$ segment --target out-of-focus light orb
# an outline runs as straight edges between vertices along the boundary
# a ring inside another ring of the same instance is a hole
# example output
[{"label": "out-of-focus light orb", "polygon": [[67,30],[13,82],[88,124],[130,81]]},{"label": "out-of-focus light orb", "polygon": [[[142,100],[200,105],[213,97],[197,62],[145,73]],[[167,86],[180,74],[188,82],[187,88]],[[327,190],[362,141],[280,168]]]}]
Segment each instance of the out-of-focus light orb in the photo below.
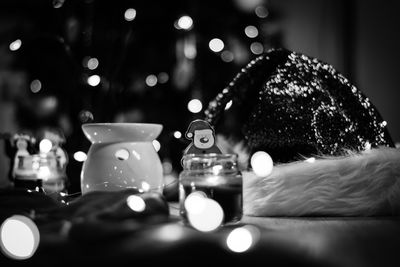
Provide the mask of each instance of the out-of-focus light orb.
[{"label": "out-of-focus light orb", "polygon": [[187,15],[184,15],[179,18],[177,22],[177,27],[178,29],[189,30],[193,27],[193,21],[191,17]]},{"label": "out-of-focus light orb", "polygon": [[148,192],[150,189],[151,188],[149,183],[148,183],[144,181],[141,183],[141,186],[144,192]]},{"label": "out-of-focus light orb", "polygon": [[315,157],[311,157],[305,160],[305,161],[309,163],[315,163],[316,160]]},{"label": "out-of-focus light orb", "polygon": [[146,85],[150,87],[154,87],[157,83],[158,82],[157,78],[158,77],[152,74],[151,74],[147,76],[145,80]]},{"label": "out-of-focus light orb", "polygon": [[217,38],[213,38],[215,39],[210,40],[209,45],[210,50],[212,50],[214,52],[219,52],[223,50],[224,48],[224,43],[221,39]]},{"label": "out-of-focus light orb", "polygon": [[153,146],[157,152],[161,149],[161,145],[159,141],[157,140],[153,140],[152,142]]},{"label": "out-of-focus light orb", "polygon": [[269,13],[267,8],[262,6],[259,6],[255,8],[255,14],[260,18],[264,18],[268,17]]},{"label": "out-of-focus light orb", "polygon": [[224,51],[221,54],[221,58],[223,61],[228,63],[233,61],[234,59],[234,54],[230,51],[226,51],[228,50]]},{"label": "out-of-focus light orb", "polygon": [[197,54],[197,50],[195,45],[193,44],[188,44],[184,46],[184,53],[185,57],[189,59],[193,59],[196,58]]},{"label": "out-of-focus light orb", "polygon": [[15,215],[6,219],[2,224],[0,228],[0,243],[2,252],[7,256],[13,259],[22,260],[30,258],[35,252],[39,244],[40,240],[40,236],[39,231],[36,225],[30,218],[20,215]]},{"label": "out-of-focus light orb", "polygon": [[184,206],[187,213],[198,214],[199,214],[203,211],[206,206],[206,200],[205,202],[206,197],[204,193],[199,191],[195,191],[187,196],[184,202]]},{"label": "out-of-focus light orb", "polygon": [[50,152],[50,149],[51,151],[53,145],[51,141],[48,139],[42,139],[39,144],[39,149],[41,153],[46,153]]},{"label": "out-of-focus light orb", "polygon": [[81,151],[76,151],[78,152],[75,152],[73,156],[76,161],[80,162],[84,162],[87,158],[87,154]]},{"label": "out-of-focus light orb", "polygon": [[233,102],[231,99],[225,106],[225,110],[229,110],[231,107],[233,103]]},{"label": "out-of-focus light orb", "polygon": [[66,0],[53,0],[53,7],[57,9],[62,7],[65,1]]},{"label": "out-of-focus light orb", "polygon": [[273,168],[273,161],[269,154],[263,151],[258,151],[252,155],[250,163],[253,170],[257,176],[261,177],[265,177],[269,175],[272,172]]},{"label": "out-of-focus light orb", "polygon": [[[166,174],[171,174],[172,170],[173,172],[173,167],[171,162],[169,161],[163,161],[162,165],[163,169],[163,173]],[[173,180],[175,180],[174,178]]]},{"label": "out-of-focus light orb", "polygon": [[41,80],[36,79],[34,80],[30,83],[30,89],[32,93],[37,93],[41,90],[42,86],[41,82],[39,81]]},{"label": "out-of-focus light orb", "polygon": [[184,237],[184,232],[183,227],[177,224],[170,224],[168,225],[164,225],[160,228],[154,232],[156,238],[161,241],[166,242],[174,242],[179,240]]},{"label": "out-of-focus light orb", "polygon": [[95,69],[99,66],[99,62],[97,58],[90,58],[87,63],[87,65],[88,69],[93,70]]},{"label": "out-of-focus light orb", "polygon": [[245,32],[246,36],[250,38],[254,38],[258,36],[258,30],[255,26],[251,25],[250,25],[245,28]]},{"label": "out-of-focus light orb", "polygon": [[127,204],[129,208],[136,212],[142,212],[145,210],[146,206],[145,202],[140,196],[134,195],[130,195],[132,196],[128,196],[127,200]]},{"label": "out-of-focus light orb", "polygon": [[99,75],[92,75],[88,77],[87,81],[89,85],[94,87],[100,84],[101,80],[101,79]]},{"label": "out-of-focus light orb", "polygon": [[12,51],[17,51],[22,45],[22,41],[20,39],[16,39],[16,40],[10,43],[9,48]]},{"label": "out-of-focus light orb", "polygon": [[258,55],[263,53],[264,49],[263,45],[259,42],[254,42],[250,45],[250,49],[252,53]]},{"label": "out-of-focus light orb", "polygon": [[169,78],[169,75],[165,72],[160,72],[157,77],[158,81],[160,84],[164,84],[164,83],[168,82]]},{"label": "out-of-focus light orb", "polygon": [[252,234],[249,230],[244,227],[240,227],[235,229],[230,232],[226,240],[227,245],[230,250],[237,253],[241,253],[246,251],[252,246],[253,242],[253,238]]},{"label": "out-of-focus light orb", "polygon": [[137,12],[134,8],[129,8],[125,11],[124,16],[125,20],[128,21],[132,21],[136,18]]},{"label": "out-of-focus light orb", "polygon": [[173,134],[176,139],[180,139],[182,137],[182,133],[179,131],[175,131],[174,134]]},{"label": "out-of-focus light orb", "polygon": [[188,220],[193,227],[198,230],[203,232],[207,232],[212,231],[218,228],[222,224],[224,216],[223,210],[219,203],[212,199],[206,198],[202,200],[204,204],[204,208],[199,213],[187,212],[187,216]]},{"label": "out-of-focus light orb", "polygon": [[199,113],[202,109],[203,108],[202,103],[199,99],[193,99],[189,101],[187,107],[190,112],[195,113]]},{"label": "out-of-focus light orb", "polygon": [[80,121],[83,123],[87,123],[92,121],[94,120],[94,116],[93,116],[92,112],[91,112],[87,110],[83,110],[81,111],[80,111],[78,116]]}]

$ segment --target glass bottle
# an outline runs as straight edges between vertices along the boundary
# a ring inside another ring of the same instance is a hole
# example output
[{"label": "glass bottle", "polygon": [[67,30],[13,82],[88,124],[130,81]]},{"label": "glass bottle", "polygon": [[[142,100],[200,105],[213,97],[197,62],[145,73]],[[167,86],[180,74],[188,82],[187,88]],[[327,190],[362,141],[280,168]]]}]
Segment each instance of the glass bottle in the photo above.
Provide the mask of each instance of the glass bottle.
[{"label": "glass bottle", "polygon": [[227,223],[239,221],[242,216],[242,175],[238,168],[236,154],[219,154],[211,153],[209,154],[188,154],[184,156],[182,160],[183,170],[179,176],[179,191],[180,215],[186,220],[186,212],[184,203],[187,196],[193,192],[200,191],[204,193],[207,197],[212,199],[219,203],[223,210],[224,214],[224,219],[223,223]]}]

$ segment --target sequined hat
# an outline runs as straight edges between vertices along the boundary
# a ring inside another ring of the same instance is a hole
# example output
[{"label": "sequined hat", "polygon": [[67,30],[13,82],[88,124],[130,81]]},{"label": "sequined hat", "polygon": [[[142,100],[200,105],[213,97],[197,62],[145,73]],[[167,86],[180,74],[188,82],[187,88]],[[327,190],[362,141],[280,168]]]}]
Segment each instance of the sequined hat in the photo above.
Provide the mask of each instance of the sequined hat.
[{"label": "sequined hat", "polygon": [[296,52],[292,52],[284,49],[278,49],[269,51],[250,62],[209,105],[205,112],[206,120],[214,126],[217,133],[221,133],[235,141],[242,142],[250,154],[258,150],[263,150],[268,152],[276,162],[291,162],[303,157],[315,155],[342,155],[347,151],[359,151],[380,146],[394,146],[391,138],[386,127],[386,123],[370,100],[346,78],[331,66],[319,60]]}]

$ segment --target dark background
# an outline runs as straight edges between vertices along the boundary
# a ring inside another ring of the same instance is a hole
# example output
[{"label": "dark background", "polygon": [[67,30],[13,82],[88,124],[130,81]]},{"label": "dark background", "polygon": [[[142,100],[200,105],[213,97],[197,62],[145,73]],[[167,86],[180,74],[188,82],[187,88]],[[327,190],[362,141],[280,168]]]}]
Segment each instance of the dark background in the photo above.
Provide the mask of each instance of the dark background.
[{"label": "dark background", "polygon": [[[0,132],[16,133],[25,130],[34,132],[43,127],[52,127],[62,130],[66,138],[65,148],[69,156],[68,174],[72,184],[72,191],[79,191],[79,175],[81,164],[72,158],[76,151],[87,151],[90,145],[83,135],[80,126],[93,116],[93,122],[148,122],[164,124],[164,130],[158,139],[161,143],[160,156],[163,161],[172,164],[174,176],[179,173],[179,158],[188,141],[172,136],[175,131],[184,132],[189,122],[202,116],[202,112],[194,114],[188,111],[187,104],[192,98],[201,99],[204,109],[209,101],[227,84],[244,65],[258,54],[251,46],[254,42],[262,44],[264,50],[276,47],[284,47],[316,57],[331,64],[344,74],[370,98],[387,122],[393,138],[396,142],[400,142],[400,124],[396,116],[400,111],[398,85],[400,52],[399,47],[400,20],[398,14],[400,7],[399,1],[389,1],[279,0],[163,1],[36,0],[0,1]],[[7,174],[9,163],[6,155],[0,155],[0,186],[8,183]],[[189,15],[193,20],[193,27],[189,30],[178,29],[173,25],[183,15]],[[211,39],[217,37],[225,42],[224,50],[220,52],[210,51],[208,44]],[[254,25],[260,34],[254,38],[246,37],[244,30],[247,25]],[[133,21],[126,21],[123,14],[127,8],[134,8],[138,13]],[[89,70],[86,63],[88,57],[96,57],[100,63],[97,69]],[[88,77],[95,74],[101,76],[101,83],[95,87],[87,84]],[[41,90],[35,93],[30,90],[32,80],[41,80]],[[10,44],[19,38],[23,44],[17,51],[10,51]],[[154,75],[159,78],[156,86],[149,86],[145,81]],[[232,61],[221,58],[224,51],[230,53]],[[254,11],[258,8],[268,12],[261,16]]]}]

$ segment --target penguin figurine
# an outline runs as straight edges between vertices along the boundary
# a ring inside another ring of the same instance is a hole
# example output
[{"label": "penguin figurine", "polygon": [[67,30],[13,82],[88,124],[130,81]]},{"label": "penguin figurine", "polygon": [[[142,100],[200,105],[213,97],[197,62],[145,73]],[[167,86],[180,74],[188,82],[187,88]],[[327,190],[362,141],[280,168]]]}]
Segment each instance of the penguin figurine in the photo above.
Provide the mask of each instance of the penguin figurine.
[{"label": "penguin figurine", "polygon": [[185,134],[186,138],[192,141],[186,149],[185,148],[184,154],[200,154],[213,153],[222,154],[221,150],[216,146],[215,141],[215,133],[213,127],[206,121],[198,119],[191,122]]}]

